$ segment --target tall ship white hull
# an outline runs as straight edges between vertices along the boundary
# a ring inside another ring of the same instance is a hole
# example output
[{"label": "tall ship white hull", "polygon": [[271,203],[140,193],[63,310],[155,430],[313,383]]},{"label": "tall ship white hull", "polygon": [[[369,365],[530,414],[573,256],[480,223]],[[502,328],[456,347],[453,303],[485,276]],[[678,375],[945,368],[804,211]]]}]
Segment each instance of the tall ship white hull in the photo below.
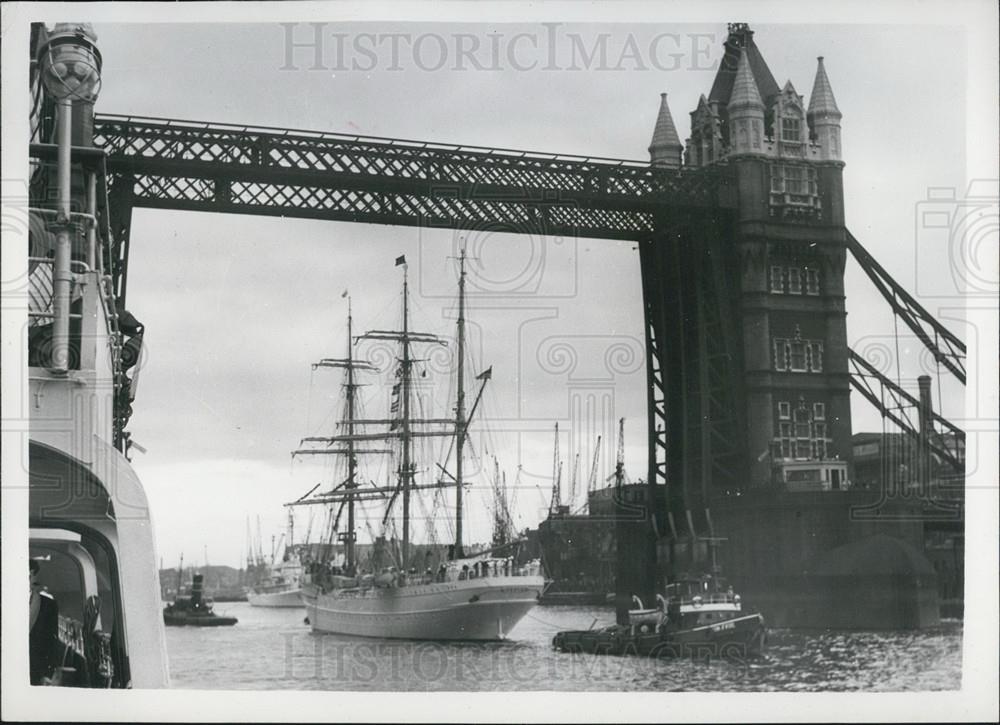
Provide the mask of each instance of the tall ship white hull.
[{"label": "tall ship white hull", "polygon": [[247,601],[251,606],[260,607],[283,608],[299,608],[304,606],[301,595],[301,587],[295,586],[289,588],[277,591],[256,591],[252,589],[247,593]]},{"label": "tall ship white hull", "polygon": [[396,639],[496,641],[507,639],[514,628],[538,602],[544,587],[543,576],[505,576],[409,585],[401,587],[335,590],[324,594],[313,584],[303,585],[303,598],[313,632]]}]

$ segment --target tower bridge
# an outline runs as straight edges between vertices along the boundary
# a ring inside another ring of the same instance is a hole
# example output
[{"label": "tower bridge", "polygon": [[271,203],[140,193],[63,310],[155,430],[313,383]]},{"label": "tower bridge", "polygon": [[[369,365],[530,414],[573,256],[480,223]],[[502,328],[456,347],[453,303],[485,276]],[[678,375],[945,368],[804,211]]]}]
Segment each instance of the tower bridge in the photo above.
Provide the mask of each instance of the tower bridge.
[{"label": "tower bridge", "polygon": [[[801,591],[829,592],[830,581],[814,578],[846,567],[835,552],[861,560],[889,536],[899,561],[920,552],[927,499],[853,487],[851,386],[888,416],[913,444],[926,478],[934,461],[964,477],[964,433],[931,409],[929,395],[909,396],[853,353],[847,343],[844,272],[849,254],[857,260],[895,312],[958,380],[965,383],[964,345],[887,274],[845,227],[841,119],[823,59],[819,58],[808,104],[790,82],[779,87],[746,24],[731,24],[715,83],[691,113],[691,136],[682,143],[664,93],[646,162],[608,159],[315,132],[94,113],[91,105],[79,103],[73,143],[79,189],[96,217],[96,263],[107,276],[112,297],[125,307],[131,239],[142,240],[131,221],[134,208],[176,209],[528,234],[630,240],[639,244],[647,360],[648,502],[665,501],[636,519],[618,521],[618,590],[620,607],[627,607],[633,593],[650,602],[659,579],[707,562],[707,542],[725,535],[731,544],[721,552],[728,574],[761,599],[779,591],[783,600],[770,602],[778,622],[810,622],[810,610]],[[32,151],[38,170],[32,183],[33,207],[45,208],[55,147],[53,106],[41,103]],[[896,614],[910,627],[933,621],[921,561],[905,561],[891,573],[910,572]],[[132,393],[127,360],[118,359],[117,445],[125,453]],[[953,520],[961,520],[961,509],[944,507]],[[879,591],[902,585],[868,582]]]}]

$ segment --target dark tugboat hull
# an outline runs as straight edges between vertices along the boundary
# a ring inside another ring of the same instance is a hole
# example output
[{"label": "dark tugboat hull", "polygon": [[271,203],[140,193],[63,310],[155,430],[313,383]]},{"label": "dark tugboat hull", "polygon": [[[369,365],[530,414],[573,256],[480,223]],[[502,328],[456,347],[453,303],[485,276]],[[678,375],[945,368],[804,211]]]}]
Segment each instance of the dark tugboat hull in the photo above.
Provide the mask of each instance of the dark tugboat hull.
[{"label": "dark tugboat hull", "polygon": [[236,624],[238,620],[234,617],[219,616],[213,612],[211,600],[204,600],[203,595],[203,574],[194,574],[192,584],[192,590],[190,596],[177,596],[174,602],[166,605],[163,611],[164,624],[168,626],[193,626],[204,627],[231,626]]},{"label": "dark tugboat hull", "polygon": [[630,626],[615,626],[600,630],[565,631],[557,633],[553,640],[553,647],[560,651],[621,656],[632,655],[665,658],[725,658],[738,659],[760,655],[764,644],[765,632],[763,617],[758,614],[751,614],[707,626],[677,630],[645,633],[633,631]]},{"label": "dark tugboat hull", "polygon": [[231,626],[237,624],[238,619],[234,617],[218,616],[197,616],[171,615],[165,612],[164,615],[164,624],[168,626],[197,626],[202,627]]}]

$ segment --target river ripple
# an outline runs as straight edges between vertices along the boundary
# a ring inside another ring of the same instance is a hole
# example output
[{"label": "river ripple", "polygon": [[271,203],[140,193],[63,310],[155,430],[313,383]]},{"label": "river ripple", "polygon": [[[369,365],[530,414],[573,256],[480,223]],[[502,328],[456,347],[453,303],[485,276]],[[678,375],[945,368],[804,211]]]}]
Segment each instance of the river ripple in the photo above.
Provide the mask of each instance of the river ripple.
[{"label": "river ripple", "polygon": [[575,691],[866,691],[870,692],[952,690],[961,688],[962,622],[946,621],[938,628],[916,632],[874,632],[769,630],[765,656],[747,661],[656,660],[556,653],[550,646],[552,635],[560,629],[580,629],[614,622],[612,609],[584,607],[537,607],[514,629],[512,641],[497,643],[418,643],[312,634],[303,621],[304,609],[282,610],[253,608],[245,603],[219,604],[215,611],[240,618],[237,626],[218,628],[166,628],[172,687],[194,689],[409,691],[550,690]]}]

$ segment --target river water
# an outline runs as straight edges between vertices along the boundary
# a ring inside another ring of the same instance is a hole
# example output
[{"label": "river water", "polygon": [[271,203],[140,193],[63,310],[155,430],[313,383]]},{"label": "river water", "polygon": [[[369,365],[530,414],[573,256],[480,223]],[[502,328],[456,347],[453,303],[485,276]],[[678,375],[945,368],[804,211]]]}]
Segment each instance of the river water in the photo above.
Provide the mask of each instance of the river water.
[{"label": "river water", "polygon": [[409,691],[550,690],[575,691],[787,691],[791,692],[956,690],[961,687],[962,622],[947,620],[938,628],[916,632],[870,632],[769,630],[764,656],[746,661],[657,660],[557,653],[550,647],[552,636],[561,629],[582,629],[614,622],[614,610],[604,607],[537,607],[513,630],[511,641],[499,643],[418,643],[313,634],[304,622],[305,609],[256,609],[245,603],[217,603],[216,612],[240,618],[233,628],[166,628],[172,687],[194,689]]}]

